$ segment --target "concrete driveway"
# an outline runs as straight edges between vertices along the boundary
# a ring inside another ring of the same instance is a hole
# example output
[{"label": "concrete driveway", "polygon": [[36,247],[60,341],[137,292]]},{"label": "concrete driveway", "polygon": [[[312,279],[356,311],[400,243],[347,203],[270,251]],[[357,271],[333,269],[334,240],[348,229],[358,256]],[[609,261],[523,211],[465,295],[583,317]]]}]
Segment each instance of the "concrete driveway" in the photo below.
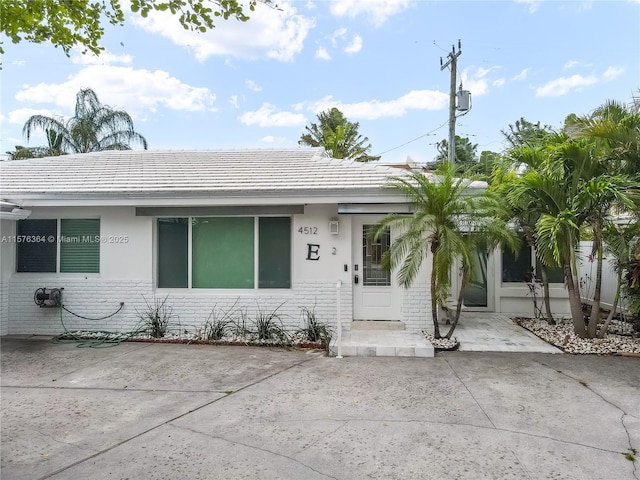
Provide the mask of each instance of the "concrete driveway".
[{"label": "concrete driveway", "polygon": [[633,449],[640,450],[640,358],[572,356],[563,354],[447,352],[432,358],[375,357],[327,358],[323,353],[264,348],[128,343],[110,348],[78,348],[73,344],[54,344],[46,338],[5,337],[1,339],[2,396],[1,479],[325,479],[594,479],[640,480],[640,464],[624,458]]}]

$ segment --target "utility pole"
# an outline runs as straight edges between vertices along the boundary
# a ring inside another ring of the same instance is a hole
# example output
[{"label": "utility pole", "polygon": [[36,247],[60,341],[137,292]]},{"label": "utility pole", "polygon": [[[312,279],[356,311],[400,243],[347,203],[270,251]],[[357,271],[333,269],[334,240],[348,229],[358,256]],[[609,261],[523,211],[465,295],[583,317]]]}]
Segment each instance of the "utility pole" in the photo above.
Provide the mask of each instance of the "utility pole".
[{"label": "utility pole", "polygon": [[452,52],[447,55],[448,59],[446,63],[442,64],[442,56],[440,59],[441,67],[441,71],[451,65],[450,90],[449,115],[449,130],[448,153],[448,160],[451,164],[455,164],[455,135],[456,113],[456,88],[457,66],[457,59],[461,54],[461,41],[458,39],[458,50],[456,53],[455,44],[452,48]]}]

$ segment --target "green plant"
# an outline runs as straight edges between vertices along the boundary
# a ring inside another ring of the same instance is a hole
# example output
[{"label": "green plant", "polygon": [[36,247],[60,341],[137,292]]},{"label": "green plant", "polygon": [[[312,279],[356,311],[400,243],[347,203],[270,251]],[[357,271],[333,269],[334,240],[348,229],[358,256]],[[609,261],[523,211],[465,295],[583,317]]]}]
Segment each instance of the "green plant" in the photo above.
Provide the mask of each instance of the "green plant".
[{"label": "green plant", "polygon": [[146,332],[153,338],[163,338],[167,332],[169,325],[173,315],[173,308],[167,305],[168,296],[161,300],[154,296],[153,302],[150,302],[142,295],[147,309],[141,312],[136,309],[137,314],[143,325]]},{"label": "green plant", "polygon": [[282,303],[274,310],[270,312],[262,310],[258,305],[255,317],[253,334],[255,333],[258,341],[259,340],[269,341],[284,345],[290,343],[290,337],[277,312],[284,303]]},{"label": "green plant", "polygon": [[637,457],[637,450],[633,448],[630,448],[628,452],[624,453],[625,458],[630,461],[633,462],[635,462]]},{"label": "green plant", "polygon": [[216,309],[217,305],[214,305],[209,316],[205,322],[203,327],[203,331],[202,335],[205,340],[221,340],[227,336],[232,330],[233,326],[233,322],[231,318],[231,312],[235,306],[235,302],[232,307],[227,310]]},{"label": "green plant", "polygon": [[305,307],[300,307],[302,319],[303,319],[303,326],[299,328],[297,332],[302,336],[304,340],[315,343],[320,342],[323,346],[328,347],[332,336],[332,330],[328,325],[323,323],[318,320],[315,311],[315,305],[312,309]]},{"label": "green plant", "polygon": [[230,326],[230,330],[233,336],[237,338],[244,338],[248,337],[252,333],[248,325],[248,314],[246,310],[247,309],[239,308],[237,312],[237,316],[236,320],[232,320]]}]

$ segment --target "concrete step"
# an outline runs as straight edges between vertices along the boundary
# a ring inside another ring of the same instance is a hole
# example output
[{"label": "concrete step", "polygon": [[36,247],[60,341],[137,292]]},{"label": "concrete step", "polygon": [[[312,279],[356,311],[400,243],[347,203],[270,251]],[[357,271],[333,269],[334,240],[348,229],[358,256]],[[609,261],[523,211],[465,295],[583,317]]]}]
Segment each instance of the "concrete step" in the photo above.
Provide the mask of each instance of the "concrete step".
[{"label": "concrete step", "polygon": [[373,330],[394,331],[405,330],[405,326],[404,322],[398,321],[352,321],[351,324],[351,330]]},{"label": "concrete step", "polygon": [[[423,335],[402,330],[365,330],[352,328],[349,332],[344,332],[341,339],[341,353],[343,357],[350,356],[413,357],[434,357],[434,348]],[[333,337],[330,347],[330,356],[337,356],[339,352],[337,335]]]}]

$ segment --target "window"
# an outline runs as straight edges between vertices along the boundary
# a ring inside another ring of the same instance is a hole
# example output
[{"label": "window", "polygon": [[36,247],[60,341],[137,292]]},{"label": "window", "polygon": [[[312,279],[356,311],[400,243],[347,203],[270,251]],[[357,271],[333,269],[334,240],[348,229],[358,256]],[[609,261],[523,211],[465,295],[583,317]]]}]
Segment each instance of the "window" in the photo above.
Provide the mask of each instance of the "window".
[{"label": "window", "polygon": [[17,272],[50,272],[55,273],[57,269],[56,254],[57,256],[57,220],[19,220],[17,223]]},{"label": "window", "polygon": [[62,273],[98,273],[100,260],[100,219],[63,219],[59,220],[51,219],[28,219],[17,221],[17,272]]},{"label": "window", "polygon": [[518,282],[529,281],[533,270],[532,263],[532,251],[531,247],[523,242],[519,250],[515,255],[509,248],[504,248],[502,252],[502,282]]},{"label": "window", "polygon": [[242,289],[264,288],[291,288],[291,217],[234,217],[219,217],[158,218],[158,288],[219,288]]},{"label": "window", "polygon": [[[534,249],[523,242],[516,256],[508,249],[503,249],[502,254],[502,283],[530,281],[534,273],[536,278],[539,282],[541,279],[540,271],[541,267],[539,259],[535,258],[535,270],[533,261],[534,257]],[[548,283],[564,283],[564,274],[561,267],[547,267]]]}]

